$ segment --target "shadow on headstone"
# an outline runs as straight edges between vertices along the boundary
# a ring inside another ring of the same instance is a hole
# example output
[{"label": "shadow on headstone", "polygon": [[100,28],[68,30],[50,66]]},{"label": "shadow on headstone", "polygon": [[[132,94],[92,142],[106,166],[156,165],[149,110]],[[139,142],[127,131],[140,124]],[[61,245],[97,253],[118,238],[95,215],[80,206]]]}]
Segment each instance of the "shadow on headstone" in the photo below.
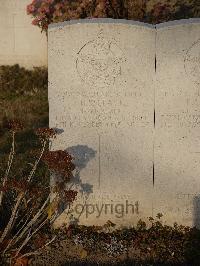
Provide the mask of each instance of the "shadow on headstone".
[{"label": "shadow on headstone", "polygon": [[200,195],[196,196],[193,199],[193,223],[194,227],[195,227],[199,229],[200,229]]},{"label": "shadow on headstone", "polygon": [[[57,135],[61,135],[64,131],[64,130],[60,128],[55,128],[54,126],[53,130],[54,129]],[[49,147],[51,150],[52,146],[52,140],[49,140]]]},{"label": "shadow on headstone", "polygon": [[92,185],[88,183],[83,183],[81,179],[81,173],[80,175],[81,170],[85,168],[90,160],[94,158],[96,154],[96,151],[86,145],[76,145],[78,146],[73,146],[66,149],[66,151],[70,153],[74,158],[74,163],[76,167],[76,171],[74,175],[73,182],[73,184],[79,185],[80,186],[80,190],[81,192],[89,194],[92,193]]},{"label": "shadow on headstone", "polygon": [[[90,160],[94,158],[96,154],[96,151],[86,145],[78,145],[67,148],[65,151],[67,151],[74,159],[73,161],[76,167],[75,172],[69,184],[66,184],[66,188],[78,191],[78,193],[84,200],[86,205],[86,202],[90,194],[93,193],[93,185],[92,185],[88,183],[84,183],[81,178],[81,170],[85,168]],[[61,202],[60,205],[59,212],[60,214],[70,207],[69,206],[66,202]],[[77,224],[78,224],[79,220],[80,217],[76,218],[72,215],[68,218],[70,218],[70,223]]]},{"label": "shadow on headstone", "polygon": [[77,146],[73,146],[66,149],[66,151],[70,153],[74,158],[75,159],[74,162],[76,166],[80,170],[86,167],[88,162],[95,157],[96,153],[96,151],[91,148],[90,148],[86,145],[75,145]]},{"label": "shadow on headstone", "polygon": [[60,135],[61,134],[65,131],[64,130],[59,128],[53,128],[56,132],[56,134]]}]

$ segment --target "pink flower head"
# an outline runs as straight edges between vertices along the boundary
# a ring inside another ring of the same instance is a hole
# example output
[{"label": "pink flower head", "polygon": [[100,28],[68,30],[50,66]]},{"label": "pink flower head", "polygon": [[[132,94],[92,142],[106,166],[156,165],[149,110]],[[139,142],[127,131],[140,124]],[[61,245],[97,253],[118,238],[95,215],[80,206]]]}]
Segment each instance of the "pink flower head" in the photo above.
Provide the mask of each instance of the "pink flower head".
[{"label": "pink flower head", "polygon": [[63,8],[63,3],[59,3],[55,5],[55,9],[58,10],[62,8]]},{"label": "pink flower head", "polygon": [[52,4],[54,0],[46,0],[45,2],[48,4]]},{"label": "pink flower head", "polygon": [[36,20],[35,18],[32,22],[32,25],[38,25],[39,23],[39,21],[37,17]]},{"label": "pink flower head", "polygon": [[38,10],[39,13],[43,13],[44,14],[49,13],[49,7],[40,7]]},{"label": "pink flower head", "polygon": [[56,10],[54,13],[55,18],[56,17],[58,17],[62,16],[62,12],[60,10]]},{"label": "pink flower head", "polygon": [[27,6],[27,11],[26,9],[27,13],[27,14],[31,14],[35,11],[35,7],[31,4]]}]

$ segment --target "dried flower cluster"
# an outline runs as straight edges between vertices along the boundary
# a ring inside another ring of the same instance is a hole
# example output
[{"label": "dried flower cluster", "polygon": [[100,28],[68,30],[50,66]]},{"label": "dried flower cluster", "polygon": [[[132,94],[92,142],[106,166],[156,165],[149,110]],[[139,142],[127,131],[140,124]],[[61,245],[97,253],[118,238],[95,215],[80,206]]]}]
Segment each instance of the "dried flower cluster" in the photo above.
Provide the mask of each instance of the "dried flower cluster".
[{"label": "dried flower cluster", "polygon": [[77,195],[77,191],[72,190],[68,190],[66,191],[65,192],[65,198],[68,203],[71,203],[75,201]]},{"label": "dried flower cluster", "polygon": [[52,128],[39,128],[35,130],[35,133],[39,138],[44,139],[55,138],[56,136],[56,131]]},{"label": "dried flower cluster", "polygon": [[14,119],[12,120],[4,121],[4,127],[8,129],[13,132],[17,132],[23,130],[24,127],[23,126],[22,122],[20,120]]},{"label": "dried flower cluster", "polygon": [[50,169],[64,176],[65,178],[65,180],[69,180],[72,175],[72,172],[75,168],[75,166],[73,162],[72,163],[73,158],[68,152],[60,150],[56,151],[49,151],[45,153],[44,154],[42,158],[43,161],[48,165],[49,169]]}]

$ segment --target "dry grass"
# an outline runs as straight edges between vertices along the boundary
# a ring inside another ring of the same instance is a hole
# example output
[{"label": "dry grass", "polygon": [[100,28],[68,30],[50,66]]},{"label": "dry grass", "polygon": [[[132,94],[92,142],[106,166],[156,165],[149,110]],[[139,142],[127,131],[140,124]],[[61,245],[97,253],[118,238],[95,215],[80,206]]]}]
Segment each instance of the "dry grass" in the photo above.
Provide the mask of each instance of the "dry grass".
[{"label": "dry grass", "polygon": [[[11,140],[8,131],[4,127],[4,122],[10,119],[16,118],[22,121],[25,127],[24,132],[17,137],[17,144],[16,148],[17,156],[18,160],[14,162],[14,166],[13,171],[15,174],[20,173],[20,161],[26,160],[28,164],[32,158],[30,151],[32,149],[34,150],[39,144],[36,137],[33,132],[35,128],[48,126],[48,103],[47,78],[43,79],[43,83],[40,82],[40,87],[29,88],[24,86],[23,90],[19,90],[16,86],[11,89],[8,85],[6,86],[0,86],[0,154],[1,158],[0,163],[0,174],[3,170],[9,153]],[[25,69],[20,68],[17,76],[15,71],[17,67],[9,67],[6,72],[6,76],[7,84],[19,84],[20,87],[20,82],[26,79],[27,80],[27,74]],[[38,79],[41,79],[40,71],[37,72]],[[28,87],[29,82],[27,81],[26,83]],[[7,75],[9,71],[10,76]],[[1,76],[4,80],[6,78]],[[42,77],[45,75],[42,73]],[[27,73],[30,75],[30,72]]]}]

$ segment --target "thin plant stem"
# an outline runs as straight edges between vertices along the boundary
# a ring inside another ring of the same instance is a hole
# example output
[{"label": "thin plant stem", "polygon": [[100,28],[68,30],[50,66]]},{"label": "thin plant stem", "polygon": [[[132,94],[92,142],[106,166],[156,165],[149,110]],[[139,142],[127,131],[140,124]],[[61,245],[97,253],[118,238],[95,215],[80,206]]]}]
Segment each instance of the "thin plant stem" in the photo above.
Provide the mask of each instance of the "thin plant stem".
[{"label": "thin plant stem", "polygon": [[46,218],[37,228],[33,233],[30,233],[30,230],[29,233],[18,250],[16,253],[15,257],[17,257],[20,252],[22,249],[28,242],[32,237],[34,235],[40,230],[49,219],[50,218]]},{"label": "thin plant stem", "polygon": [[5,238],[10,231],[12,227],[14,220],[15,220],[17,211],[22,199],[24,195],[24,193],[20,193],[17,198],[16,201],[14,208],[13,208],[11,216],[9,221],[2,234],[0,239],[0,243],[2,243]]},{"label": "thin plant stem", "polygon": [[43,140],[43,143],[40,155],[38,159],[36,160],[30,173],[28,177],[28,182],[30,182],[34,174],[41,159],[45,150],[45,149],[47,142],[46,140]]},{"label": "thin plant stem", "polygon": [[50,194],[42,206],[36,214],[29,222],[25,227],[24,229],[19,235],[16,239],[13,244],[16,244],[27,232],[38,219],[41,215],[43,210],[48,203],[50,198]]},{"label": "thin plant stem", "polygon": [[20,260],[21,258],[30,256],[40,254],[41,253],[41,249],[42,250],[53,242],[56,238],[56,236],[54,236],[51,240],[44,245],[36,251],[32,252],[26,253],[19,257]]},{"label": "thin plant stem", "polygon": [[[12,143],[11,150],[10,150],[8,162],[6,171],[3,179],[2,186],[4,187],[8,179],[8,177],[13,161],[15,150],[15,131],[13,131],[12,134]],[[4,194],[2,190],[0,193],[0,206],[2,205],[3,197]]]}]

